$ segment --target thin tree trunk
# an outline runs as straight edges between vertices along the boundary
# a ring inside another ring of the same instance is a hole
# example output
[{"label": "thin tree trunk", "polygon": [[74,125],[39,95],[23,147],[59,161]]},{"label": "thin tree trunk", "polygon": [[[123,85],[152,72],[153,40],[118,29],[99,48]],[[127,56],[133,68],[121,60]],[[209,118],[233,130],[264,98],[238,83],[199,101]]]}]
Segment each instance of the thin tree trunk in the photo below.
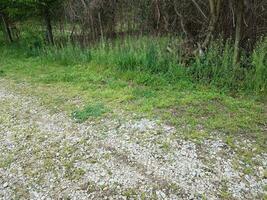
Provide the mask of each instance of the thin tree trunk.
[{"label": "thin tree trunk", "polygon": [[243,20],[244,4],[243,0],[238,0],[236,18],[236,23],[235,36],[234,53],[233,60],[233,64],[234,66],[238,66],[240,61],[240,43],[242,36],[242,26]]},{"label": "thin tree trunk", "polygon": [[44,10],[44,18],[46,27],[46,31],[48,43],[53,45],[54,43],[53,33],[52,28],[51,21],[50,12],[48,7],[45,7]]},{"label": "thin tree trunk", "polygon": [[101,15],[99,11],[98,13],[99,26],[100,30],[101,38],[102,42],[104,40],[103,27],[102,26]]},{"label": "thin tree trunk", "polygon": [[90,29],[91,31],[93,41],[95,41],[96,37],[95,28],[94,21],[92,15],[93,14],[89,14],[90,17],[91,27]]},{"label": "thin tree trunk", "polygon": [[4,30],[6,35],[9,42],[13,42],[13,39],[11,31],[7,21],[3,13],[0,13],[0,17],[1,16],[4,27]]},{"label": "thin tree trunk", "polygon": [[216,27],[217,22],[219,17],[221,5],[221,0],[209,0],[210,10],[211,15],[210,22],[208,27],[208,31],[205,39],[202,45],[202,48],[206,48],[209,44],[211,40]]}]

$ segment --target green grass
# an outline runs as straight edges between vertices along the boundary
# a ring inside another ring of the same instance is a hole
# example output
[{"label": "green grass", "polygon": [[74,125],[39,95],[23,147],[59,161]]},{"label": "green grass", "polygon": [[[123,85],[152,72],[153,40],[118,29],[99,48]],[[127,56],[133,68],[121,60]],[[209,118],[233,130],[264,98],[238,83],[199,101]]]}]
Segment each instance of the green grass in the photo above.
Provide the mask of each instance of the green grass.
[{"label": "green grass", "polygon": [[0,70],[0,77],[5,75],[3,70]]},{"label": "green grass", "polygon": [[107,110],[104,106],[105,105],[99,104],[96,104],[92,105],[88,105],[84,108],[81,110],[77,110],[72,113],[72,117],[78,122],[80,123],[84,122],[91,117],[95,117],[93,118],[99,117],[108,111]]},{"label": "green grass", "polygon": [[251,90],[256,91],[256,93],[262,93],[266,92],[267,80],[267,38],[264,39],[266,40],[262,40],[257,46],[256,49],[253,53],[251,57],[252,63],[252,69],[248,72],[247,87]]},{"label": "green grass", "polygon": [[[70,66],[89,63],[101,65],[125,72],[129,71],[140,72],[146,72],[150,74],[158,74],[171,84],[179,79],[190,80],[196,83],[199,83],[218,88],[222,91],[233,94],[246,93],[250,95],[266,96],[267,89],[267,73],[266,69],[267,61],[267,38],[263,38],[257,45],[253,53],[249,56],[242,52],[241,62],[241,66],[232,66],[233,46],[231,41],[216,40],[212,42],[205,52],[204,56],[199,56],[189,59],[182,57],[184,46],[179,46],[182,38],[155,37],[128,38],[121,40],[104,41],[90,46],[87,48],[83,48],[69,44],[63,47],[46,47],[37,30],[37,34],[29,33],[25,34],[24,39],[11,45],[3,46],[2,56],[6,56],[5,55],[23,59],[25,58],[38,59],[41,64],[45,65],[49,63],[66,66]],[[171,46],[173,52],[166,51]],[[146,81],[151,82],[151,77],[149,76]],[[184,59],[188,60],[185,67]],[[67,81],[70,77],[63,77]]]},{"label": "green grass", "polygon": [[[177,64],[177,58],[172,57],[168,58],[164,51],[160,49],[167,45],[169,39],[165,38],[159,41],[155,39],[143,38],[137,40],[129,39],[122,44],[118,41],[105,43],[94,47],[89,50],[83,50],[76,47],[68,47],[61,49],[41,50],[30,53],[32,49],[24,49],[19,45],[1,47],[0,68],[5,77],[20,81],[25,80],[35,86],[28,92],[41,96],[47,104],[55,105],[66,110],[70,113],[75,113],[77,120],[83,121],[91,117],[99,117],[106,112],[106,107],[120,109],[130,112],[138,113],[147,117],[157,118],[175,126],[183,133],[182,137],[198,141],[213,134],[224,135],[228,138],[232,137],[254,139],[259,149],[264,149],[266,138],[266,123],[267,119],[265,97],[256,95],[252,96],[242,95],[242,91],[234,94],[235,98],[230,95],[227,90],[221,89],[225,83],[223,77],[215,84],[208,84],[212,79],[199,83],[192,81],[185,68]],[[213,59],[206,61],[202,58],[198,61],[203,68],[214,62],[215,69],[221,65],[227,70],[230,62],[222,55],[217,62],[215,53],[209,52],[207,56]],[[81,111],[74,105],[69,105],[67,99],[77,98],[81,98],[83,102],[89,102]],[[199,70],[198,75],[210,77],[209,73]],[[221,77],[225,70],[214,72],[214,76]],[[259,63],[266,62],[261,56]],[[98,106],[96,102],[101,102],[102,106]],[[228,47],[222,51],[227,51]]]}]

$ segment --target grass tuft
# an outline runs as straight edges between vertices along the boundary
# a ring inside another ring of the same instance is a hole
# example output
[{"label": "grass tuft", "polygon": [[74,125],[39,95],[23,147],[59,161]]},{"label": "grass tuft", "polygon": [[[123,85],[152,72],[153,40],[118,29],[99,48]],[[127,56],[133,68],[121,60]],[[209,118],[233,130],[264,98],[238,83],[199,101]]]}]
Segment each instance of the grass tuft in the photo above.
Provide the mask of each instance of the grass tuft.
[{"label": "grass tuft", "polygon": [[103,106],[105,105],[99,104],[92,104],[94,105],[89,105],[84,108],[81,110],[77,110],[72,113],[72,117],[79,123],[85,122],[85,121],[91,117],[95,118],[100,116],[107,112],[107,109]]},{"label": "grass tuft", "polygon": [[5,74],[4,70],[0,70],[0,77],[3,76],[5,76]]}]

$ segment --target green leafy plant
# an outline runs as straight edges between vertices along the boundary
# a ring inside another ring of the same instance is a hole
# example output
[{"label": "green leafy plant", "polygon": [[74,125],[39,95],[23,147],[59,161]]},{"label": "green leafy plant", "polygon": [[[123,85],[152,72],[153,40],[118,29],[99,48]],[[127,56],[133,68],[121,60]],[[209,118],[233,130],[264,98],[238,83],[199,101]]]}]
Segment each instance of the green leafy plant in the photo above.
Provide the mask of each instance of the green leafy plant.
[{"label": "green leafy plant", "polygon": [[252,68],[248,73],[247,84],[247,88],[257,93],[267,93],[267,38],[266,38],[260,42],[253,53],[251,58]]},{"label": "green leafy plant", "polygon": [[83,63],[89,63],[92,59],[92,57],[90,49],[83,49],[79,47],[75,46],[69,44],[62,48],[56,47],[54,47],[44,48],[42,54],[43,62],[55,62],[61,65],[66,66]]},{"label": "green leafy plant", "polygon": [[5,74],[3,70],[0,70],[0,77],[5,75]]},{"label": "green leafy plant", "polygon": [[104,106],[105,105],[99,104],[92,104],[87,106],[81,110],[77,110],[72,113],[72,117],[79,123],[85,122],[85,121],[91,117],[95,118],[99,117],[108,111],[107,110]]}]

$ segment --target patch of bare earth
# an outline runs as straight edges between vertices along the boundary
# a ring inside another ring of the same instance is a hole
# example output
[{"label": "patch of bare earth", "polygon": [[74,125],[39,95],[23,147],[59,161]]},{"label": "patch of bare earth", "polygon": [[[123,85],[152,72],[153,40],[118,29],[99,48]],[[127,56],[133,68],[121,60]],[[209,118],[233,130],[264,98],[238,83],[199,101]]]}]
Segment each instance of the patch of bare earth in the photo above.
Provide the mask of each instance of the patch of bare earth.
[{"label": "patch of bare earth", "polygon": [[200,147],[192,142],[179,139],[176,128],[146,119],[140,119],[122,114],[116,119],[110,117],[100,120],[89,121],[82,124],[75,123],[65,112],[54,113],[40,103],[36,97],[25,96],[14,91],[7,80],[0,80],[0,199],[128,199],[220,199],[224,198],[237,199],[261,199],[264,195],[264,187],[267,181],[262,172],[266,167],[266,155],[254,155],[258,162],[253,175],[247,175],[233,164],[239,162],[238,156],[233,150],[220,140],[206,140]]}]

